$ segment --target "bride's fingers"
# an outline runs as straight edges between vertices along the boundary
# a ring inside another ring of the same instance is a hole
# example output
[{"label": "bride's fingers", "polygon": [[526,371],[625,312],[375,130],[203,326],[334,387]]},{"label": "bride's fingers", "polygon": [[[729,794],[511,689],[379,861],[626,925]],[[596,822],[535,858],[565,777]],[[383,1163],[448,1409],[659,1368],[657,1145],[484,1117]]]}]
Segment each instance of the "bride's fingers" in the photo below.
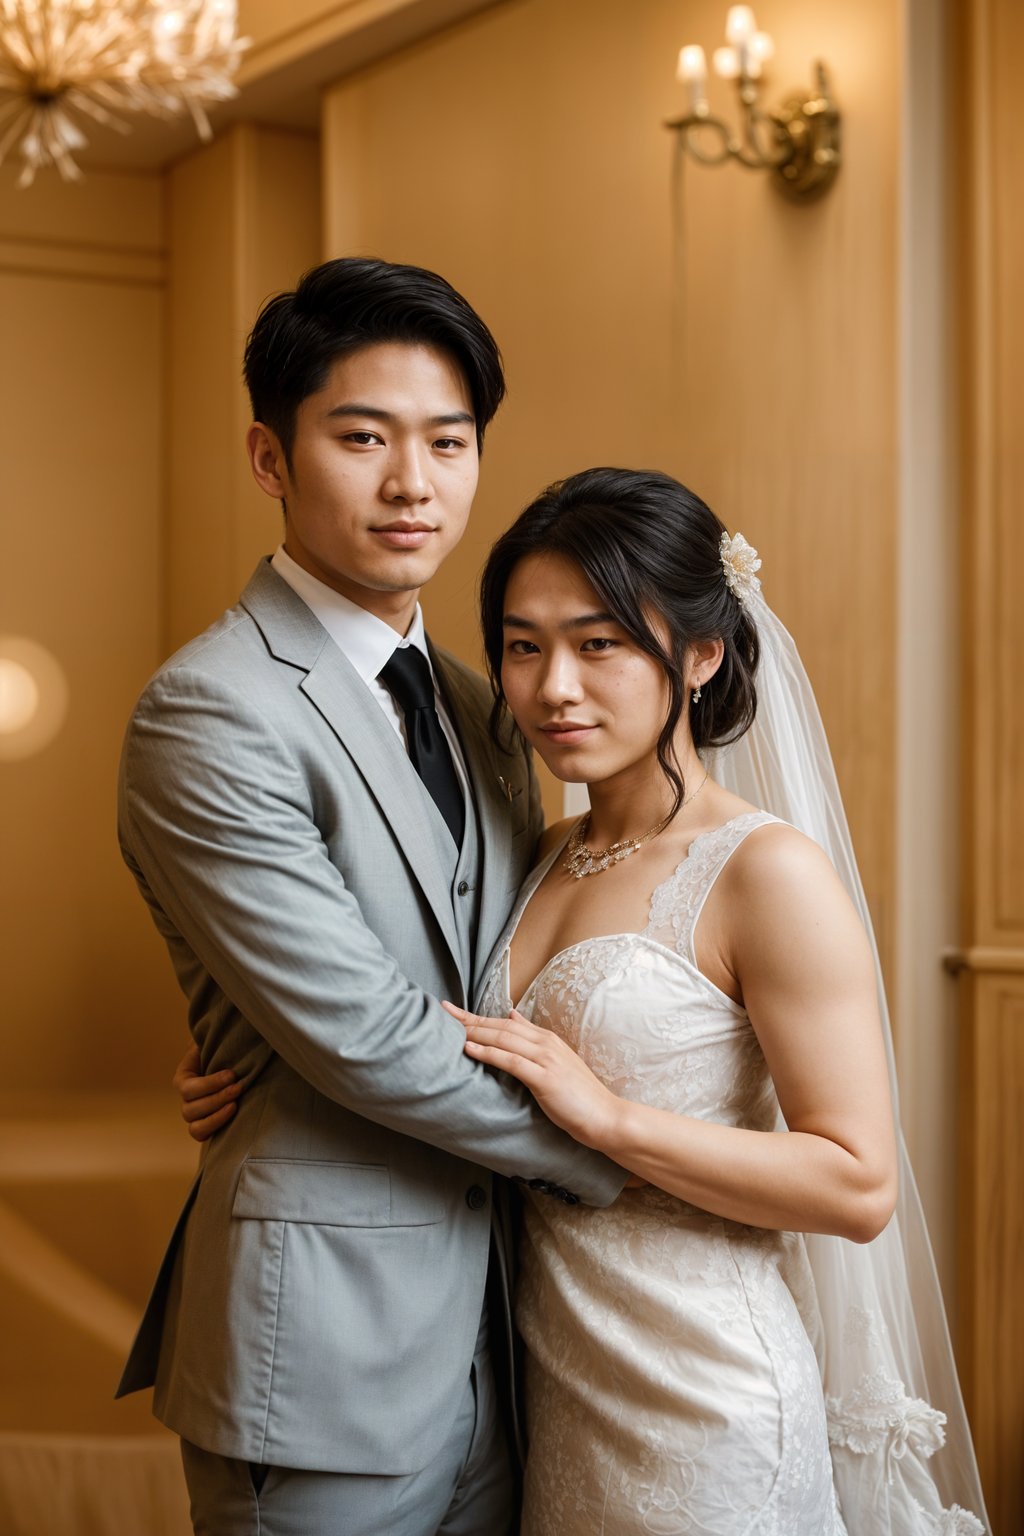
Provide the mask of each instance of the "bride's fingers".
[{"label": "bride's fingers", "polygon": [[201,1072],[201,1060],[198,1046],[192,1041],[177,1065],[171,1080],[172,1087],[181,1094],[184,1090],[184,1085],[195,1078]]},{"label": "bride's fingers", "polygon": [[203,1143],[211,1137],[225,1124],[229,1121],[236,1112],[238,1107],[237,1102],[229,1102],[217,1112],[188,1125],[188,1132],[192,1139],[199,1143]]},{"label": "bride's fingers", "polygon": [[192,1099],[183,1099],[181,1106],[181,1114],[186,1123],[193,1124],[219,1112],[227,1106],[232,1105],[242,1092],[242,1084],[231,1080],[215,1092],[208,1092]]},{"label": "bride's fingers", "polygon": [[198,1046],[192,1043],[176,1068],[170,1084],[185,1103],[202,1100],[235,1082],[235,1074],[230,1068],[206,1075],[201,1074],[201,1060]]},{"label": "bride's fingers", "polygon": [[503,1020],[477,1015],[448,1001],[443,1001],[442,1006],[463,1025],[467,1031],[475,1031],[481,1028],[498,1027],[507,1030],[513,1027],[517,1034],[527,1039],[540,1039],[550,1038],[550,1032],[534,1025],[514,1008],[508,1018]]},{"label": "bride's fingers", "polygon": [[185,1102],[192,1103],[199,1102],[229,1087],[237,1086],[235,1074],[230,1068],[216,1073],[202,1076],[198,1075],[189,1075],[176,1080],[173,1085]]},{"label": "bride's fingers", "polygon": [[534,1025],[515,1009],[505,1020],[482,1017],[446,1001],[441,1005],[464,1026],[466,1033],[465,1053],[482,1063],[508,1072],[531,1087],[537,1087],[543,1079],[545,1070],[552,1065],[551,1056],[554,1045],[551,1033]]},{"label": "bride's fingers", "polygon": [[467,1027],[467,1045],[471,1044],[497,1048],[533,1061],[539,1064],[551,1057],[551,1039],[547,1031],[537,1031],[531,1034],[526,1034],[509,1023],[490,1020]]},{"label": "bride's fingers", "polygon": [[447,1000],[442,1000],[440,1005],[465,1027],[476,1021],[478,1017],[467,1010]]},{"label": "bride's fingers", "polygon": [[468,1010],[446,1000],[442,1000],[441,1006],[467,1029],[477,1024],[485,1021],[482,1016],[476,1015]]},{"label": "bride's fingers", "polygon": [[512,1051],[474,1039],[467,1039],[464,1049],[466,1053],[483,1064],[505,1071],[530,1087],[543,1078],[544,1070],[538,1063],[517,1051]]}]

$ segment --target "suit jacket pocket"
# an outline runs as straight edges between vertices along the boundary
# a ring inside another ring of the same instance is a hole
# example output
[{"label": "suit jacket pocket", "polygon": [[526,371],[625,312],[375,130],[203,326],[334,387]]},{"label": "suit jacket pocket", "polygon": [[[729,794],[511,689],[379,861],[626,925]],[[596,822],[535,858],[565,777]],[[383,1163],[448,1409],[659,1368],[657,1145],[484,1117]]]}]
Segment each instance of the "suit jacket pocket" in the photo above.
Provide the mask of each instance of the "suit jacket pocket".
[{"label": "suit jacket pocket", "polygon": [[391,1218],[390,1179],[387,1167],[287,1159],[251,1159],[243,1163],[231,1211],[237,1217],[343,1226],[388,1227]]},{"label": "suit jacket pocket", "polygon": [[390,1170],[382,1165],[290,1159],[252,1158],[242,1164],[232,1207],[233,1217],[351,1227],[386,1227],[392,1225],[426,1225],[443,1219],[445,1208],[441,1195],[427,1193],[416,1201],[403,1200],[397,1222],[393,1208]]}]

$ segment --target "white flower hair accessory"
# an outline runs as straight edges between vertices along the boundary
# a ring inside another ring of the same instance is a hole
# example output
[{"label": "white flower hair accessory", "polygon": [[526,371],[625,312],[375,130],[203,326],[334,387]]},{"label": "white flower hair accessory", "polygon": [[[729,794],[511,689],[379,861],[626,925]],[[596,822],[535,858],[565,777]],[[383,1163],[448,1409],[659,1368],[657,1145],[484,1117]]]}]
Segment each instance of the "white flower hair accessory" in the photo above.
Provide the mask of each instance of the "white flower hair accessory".
[{"label": "white flower hair accessory", "polygon": [[722,532],[720,544],[720,554],[727,586],[741,604],[746,606],[760,590],[761,584],[756,572],[761,568],[762,562],[756,551],[740,533],[731,537],[727,532]]}]

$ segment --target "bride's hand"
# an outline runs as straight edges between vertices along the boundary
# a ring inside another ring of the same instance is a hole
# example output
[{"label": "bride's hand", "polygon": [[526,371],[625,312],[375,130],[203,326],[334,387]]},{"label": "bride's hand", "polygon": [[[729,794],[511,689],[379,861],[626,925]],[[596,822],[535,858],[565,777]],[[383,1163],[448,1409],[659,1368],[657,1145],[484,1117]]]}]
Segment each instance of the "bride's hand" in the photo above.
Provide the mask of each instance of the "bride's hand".
[{"label": "bride's hand", "polygon": [[234,1116],[243,1087],[235,1078],[234,1072],[227,1070],[208,1075],[202,1075],[199,1048],[193,1043],[178,1064],[171,1083],[181,1100],[180,1112],[187,1126],[189,1135],[196,1141],[202,1143],[210,1138]]},{"label": "bride's hand", "polygon": [[533,1025],[514,1009],[507,1019],[482,1018],[447,1002],[442,1005],[466,1028],[466,1054],[488,1066],[505,1071],[528,1087],[549,1119],[585,1145],[598,1149],[611,1138],[622,1101],[600,1082],[572,1048],[550,1031]]}]

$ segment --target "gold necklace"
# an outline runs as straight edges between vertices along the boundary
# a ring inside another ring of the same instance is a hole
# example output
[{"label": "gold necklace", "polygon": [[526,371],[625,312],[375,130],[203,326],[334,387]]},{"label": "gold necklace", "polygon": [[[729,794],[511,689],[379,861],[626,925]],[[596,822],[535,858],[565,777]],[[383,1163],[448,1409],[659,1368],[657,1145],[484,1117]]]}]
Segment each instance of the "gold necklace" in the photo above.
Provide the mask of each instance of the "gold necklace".
[{"label": "gold necklace", "polygon": [[[570,835],[562,867],[576,880],[592,875],[596,875],[628,857],[662,832],[677,813],[672,814],[640,836],[624,839],[614,843],[602,851],[592,851],[587,845],[585,839],[590,827],[591,817],[590,812]],[[680,811],[698,796],[709,778],[706,771],[700,784],[679,806]]]}]

